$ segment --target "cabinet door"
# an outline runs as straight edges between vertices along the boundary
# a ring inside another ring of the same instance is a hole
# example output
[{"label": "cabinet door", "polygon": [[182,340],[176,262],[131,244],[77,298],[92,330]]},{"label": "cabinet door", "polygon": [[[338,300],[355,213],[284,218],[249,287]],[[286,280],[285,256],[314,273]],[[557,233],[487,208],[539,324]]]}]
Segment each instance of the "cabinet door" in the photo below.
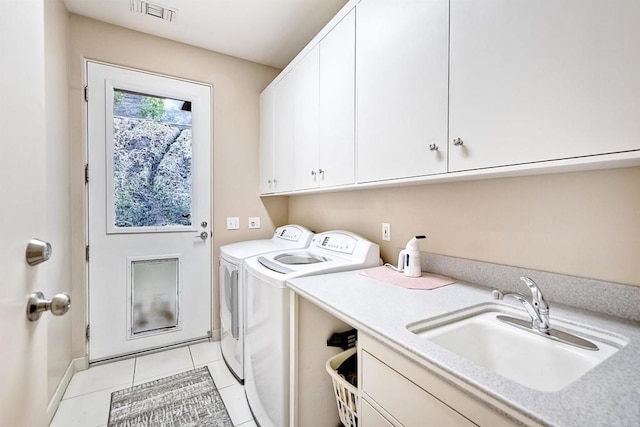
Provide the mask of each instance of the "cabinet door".
[{"label": "cabinet door", "polygon": [[[357,181],[362,182],[407,177],[446,172],[447,162],[448,45],[449,0],[362,0],[357,6],[356,21],[357,149]],[[438,150],[430,151],[430,144],[437,146]]]},{"label": "cabinet door", "polygon": [[394,425],[387,420],[368,403],[365,399],[361,399],[361,405],[360,407],[361,413],[359,418],[363,426],[370,427],[394,427]]},{"label": "cabinet door", "polygon": [[334,186],[354,183],[355,177],[355,10],[351,10],[331,31],[320,43],[320,116],[319,173],[318,177],[320,186]]},{"label": "cabinet door", "polygon": [[274,119],[274,93],[273,86],[270,86],[260,94],[260,194],[267,194],[273,192],[273,167]]},{"label": "cabinet door", "polygon": [[294,183],[295,189],[306,189],[316,187],[318,182],[318,156],[319,112],[319,47],[316,46],[297,64],[291,72],[295,87],[294,100],[295,105],[293,117],[294,129]]},{"label": "cabinet door", "polygon": [[450,171],[456,171],[633,150],[639,148],[640,118],[640,25],[640,2],[633,0],[604,1],[600,0],[451,0],[450,139],[461,138],[463,145],[451,146],[449,152]]},{"label": "cabinet door", "polygon": [[273,181],[273,192],[277,193],[291,191],[293,187],[294,135],[295,91],[296,90],[294,77],[290,71],[275,86],[274,120]]}]

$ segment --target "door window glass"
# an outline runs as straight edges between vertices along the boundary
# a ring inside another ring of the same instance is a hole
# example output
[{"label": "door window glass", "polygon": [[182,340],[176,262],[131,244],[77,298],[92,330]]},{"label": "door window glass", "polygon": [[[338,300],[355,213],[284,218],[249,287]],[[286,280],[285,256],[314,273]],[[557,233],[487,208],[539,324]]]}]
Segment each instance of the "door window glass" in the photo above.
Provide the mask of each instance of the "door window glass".
[{"label": "door window glass", "polygon": [[115,212],[112,226],[116,228],[184,226],[192,226],[192,124],[191,103],[187,101],[160,97],[123,90],[114,89],[113,110],[113,208]]}]

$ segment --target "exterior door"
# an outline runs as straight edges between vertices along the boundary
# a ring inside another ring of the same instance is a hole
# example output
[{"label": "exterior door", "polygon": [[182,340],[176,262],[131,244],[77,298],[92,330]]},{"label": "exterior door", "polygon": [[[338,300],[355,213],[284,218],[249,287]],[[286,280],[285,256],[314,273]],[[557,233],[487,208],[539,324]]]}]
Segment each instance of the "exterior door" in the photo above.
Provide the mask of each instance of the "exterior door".
[{"label": "exterior door", "polygon": [[45,313],[38,322],[28,322],[26,315],[27,296],[33,291],[42,291],[51,296],[46,288],[47,263],[30,267],[25,260],[25,250],[30,239],[36,237],[45,239],[45,151],[44,22],[43,1],[2,1],[3,13],[0,17],[0,95],[4,101],[0,103],[0,198],[2,205],[0,216],[0,269],[2,273],[0,305],[0,377],[0,425],[21,427],[46,425],[47,389],[47,324],[50,313]]},{"label": "exterior door", "polygon": [[89,353],[91,362],[199,339],[211,335],[211,172],[211,87],[203,85],[88,61],[88,188],[89,210]]}]

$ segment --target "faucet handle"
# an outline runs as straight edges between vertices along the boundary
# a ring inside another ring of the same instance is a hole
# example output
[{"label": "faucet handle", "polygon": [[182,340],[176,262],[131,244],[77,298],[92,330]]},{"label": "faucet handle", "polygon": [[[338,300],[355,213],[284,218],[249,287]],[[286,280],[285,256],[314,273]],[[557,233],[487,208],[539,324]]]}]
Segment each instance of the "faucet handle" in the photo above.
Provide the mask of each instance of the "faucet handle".
[{"label": "faucet handle", "polygon": [[531,278],[525,277],[519,278],[528,286],[532,294],[532,304],[538,314],[538,319],[533,321],[535,329],[541,331],[545,331],[549,330],[549,306],[543,296],[542,292],[535,282]]},{"label": "faucet handle", "polygon": [[492,291],[492,295],[495,300],[503,300],[504,296],[504,294],[502,291],[495,289]]},{"label": "faucet handle", "polygon": [[529,277],[524,276],[520,278],[527,286],[530,290],[532,294],[532,302],[535,307],[541,310],[548,310],[549,307],[543,296],[542,292],[535,282]]}]

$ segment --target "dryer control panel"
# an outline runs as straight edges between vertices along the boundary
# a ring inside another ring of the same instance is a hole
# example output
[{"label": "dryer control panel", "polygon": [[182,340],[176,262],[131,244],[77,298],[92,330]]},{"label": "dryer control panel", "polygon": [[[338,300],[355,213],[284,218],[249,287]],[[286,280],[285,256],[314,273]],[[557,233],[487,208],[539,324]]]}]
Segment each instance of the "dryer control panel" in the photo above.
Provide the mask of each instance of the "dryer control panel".
[{"label": "dryer control panel", "polygon": [[291,226],[284,226],[278,228],[275,233],[275,237],[283,240],[294,241],[298,241],[303,233],[303,230],[299,228]]}]

